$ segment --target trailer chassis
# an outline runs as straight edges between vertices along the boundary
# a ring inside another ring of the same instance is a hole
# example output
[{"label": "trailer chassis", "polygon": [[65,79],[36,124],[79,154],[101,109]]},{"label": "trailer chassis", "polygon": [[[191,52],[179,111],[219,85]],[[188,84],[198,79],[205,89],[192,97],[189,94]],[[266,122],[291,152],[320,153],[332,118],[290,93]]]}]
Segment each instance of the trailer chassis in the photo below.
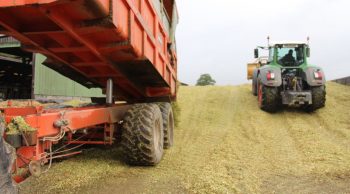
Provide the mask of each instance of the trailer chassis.
[{"label": "trailer chassis", "polygon": [[[17,157],[13,167],[14,180],[18,183],[24,180],[30,174],[38,176],[42,173],[41,166],[50,162],[49,168],[53,159],[70,156],[81,153],[81,151],[75,151],[83,145],[112,145],[115,141],[115,136],[118,124],[122,120],[125,113],[132,106],[127,104],[120,105],[107,106],[95,106],[80,108],[48,109],[44,109],[40,106],[35,107],[13,108],[0,108],[5,118],[5,122],[10,122],[13,117],[22,116],[29,125],[38,130],[37,141],[36,145],[32,146],[24,145],[16,150]],[[64,146],[53,151],[53,145],[57,144],[63,140],[64,138]],[[64,149],[69,145],[78,145],[72,148]],[[20,171],[19,169],[26,169]]]}]

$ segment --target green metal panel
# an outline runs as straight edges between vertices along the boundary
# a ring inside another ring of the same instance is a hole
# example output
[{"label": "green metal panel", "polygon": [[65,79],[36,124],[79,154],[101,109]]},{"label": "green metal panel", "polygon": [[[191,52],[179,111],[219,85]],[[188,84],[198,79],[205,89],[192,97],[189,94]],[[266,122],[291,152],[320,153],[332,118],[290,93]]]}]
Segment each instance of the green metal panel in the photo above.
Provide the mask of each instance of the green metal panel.
[{"label": "green metal panel", "polygon": [[62,75],[47,67],[42,64],[46,58],[46,57],[40,54],[36,54],[35,61],[35,74],[34,93],[35,95],[52,96],[56,96],[79,97],[103,97],[102,90],[97,88],[89,89],[81,85]]},{"label": "green metal panel", "polygon": [[4,43],[2,44],[1,42],[0,47],[1,48],[7,48],[20,47],[20,44],[18,43]]},{"label": "green metal panel", "polygon": [[19,41],[18,41],[15,39],[14,38],[5,36],[6,37],[2,36],[4,37],[0,37],[0,48],[8,48],[19,47],[21,46]]}]

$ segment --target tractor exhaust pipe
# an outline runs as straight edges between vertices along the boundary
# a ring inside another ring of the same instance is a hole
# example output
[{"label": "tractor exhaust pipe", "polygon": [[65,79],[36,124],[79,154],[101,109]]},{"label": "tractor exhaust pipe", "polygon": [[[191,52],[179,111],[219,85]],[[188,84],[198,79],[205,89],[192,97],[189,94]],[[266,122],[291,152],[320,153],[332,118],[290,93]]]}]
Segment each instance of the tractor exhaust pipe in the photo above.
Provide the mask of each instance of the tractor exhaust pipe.
[{"label": "tractor exhaust pipe", "polygon": [[0,193],[3,194],[18,194],[18,190],[16,186],[14,185],[11,172],[12,168],[15,158],[15,154],[16,152],[14,148],[8,144],[7,144],[3,138],[3,136],[5,129],[5,123],[4,119],[2,115],[0,115]]}]

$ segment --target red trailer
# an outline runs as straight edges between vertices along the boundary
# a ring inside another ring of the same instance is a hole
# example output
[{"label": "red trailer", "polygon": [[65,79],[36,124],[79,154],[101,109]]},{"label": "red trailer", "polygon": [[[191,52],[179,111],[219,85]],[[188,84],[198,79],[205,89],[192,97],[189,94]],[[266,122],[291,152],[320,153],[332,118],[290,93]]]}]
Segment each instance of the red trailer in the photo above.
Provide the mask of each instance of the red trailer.
[{"label": "red trailer", "polygon": [[[106,103],[102,105],[78,108],[45,109],[31,106],[18,108],[12,107],[0,108],[7,123],[18,116],[22,117],[29,126],[38,131],[32,138],[36,140],[30,143],[22,133],[23,144],[16,149],[16,168],[29,168],[30,172],[35,175],[40,174],[41,166],[55,158],[71,155],[80,152],[62,149],[53,150],[53,145],[64,141],[65,145],[73,145],[97,144],[110,145],[115,143],[115,135],[118,130],[122,130],[122,138],[121,143],[128,163],[140,165],[155,165],[161,160],[164,148],[172,146],[173,123],[173,115],[170,102],[176,99],[177,85],[177,62],[175,32],[178,19],[178,15],[175,0],[16,0],[12,1],[0,1],[0,33],[12,36],[21,42],[23,49],[33,52],[44,54],[47,58],[45,65],[88,87],[102,87],[106,94]],[[123,101],[124,103],[116,105],[114,101]]]}]

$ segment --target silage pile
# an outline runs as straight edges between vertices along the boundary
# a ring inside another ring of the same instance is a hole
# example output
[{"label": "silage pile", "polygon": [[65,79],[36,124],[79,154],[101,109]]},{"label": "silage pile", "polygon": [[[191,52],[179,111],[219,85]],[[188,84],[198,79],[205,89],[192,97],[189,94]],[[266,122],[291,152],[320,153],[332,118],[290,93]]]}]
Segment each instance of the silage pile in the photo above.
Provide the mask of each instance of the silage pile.
[{"label": "silage pile", "polygon": [[1,101],[0,104],[0,108],[6,108],[10,107],[14,108],[33,107],[42,106],[45,108],[58,107],[79,107],[86,106],[91,104],[91,101],[85,100],[75,99],[71,99],[73,100],[48,100],[44,101],[40,100],[41,101],[33,100],[11,100]]},{"label": "silage pile", "polygon": [[18,108],[21,107],[25,107],[38,106],[42,106],[43,104],[37,101],[33,100],[5,100],[7,101],[2,101],[0,102],[0,106],[1,108],[14,107]]},{"label": "silage pile", "polygon": [[350,87],[328,82],[326,107],[310,114],[296,109],[285,109],[275,114],[269,114],[258,109],[256,97],[251,95],[250,85],[218,87],[181,87],[178,99],[178,105],[181,110],[179,126],[175,130],[175,147],[167,151],[161,164],[156,167],[130,167],[123,163],[120,150],[116,148],[106,150],[102,147],[90,150],[79,156],[55,164],[50,171],[39,178],[31,178],[21,185],[22,193],[323,193],[350,193],[350,118]]}]

